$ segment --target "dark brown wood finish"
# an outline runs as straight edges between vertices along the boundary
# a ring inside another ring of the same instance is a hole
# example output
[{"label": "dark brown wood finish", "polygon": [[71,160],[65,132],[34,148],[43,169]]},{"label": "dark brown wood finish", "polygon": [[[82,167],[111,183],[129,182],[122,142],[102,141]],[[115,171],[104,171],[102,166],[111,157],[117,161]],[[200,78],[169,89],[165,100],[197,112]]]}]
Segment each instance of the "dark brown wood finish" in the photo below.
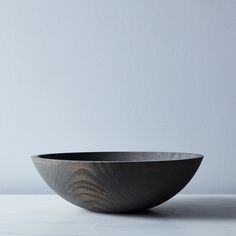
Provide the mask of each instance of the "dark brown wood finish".
[{"label": "dark brown wood finish", "polygon": [[75,153],[53,154],[34,156],[32,158],[34,164],[42,177],[51,188],[63,198],[76,205],[92,211],[116,213],[136,211],[147,209],[160,204],[169,199],[179,192],[190,180],[197,170],[202,160],[203,156],[198,154],[180,153],[148,152],[98,152],[94,153]]}]

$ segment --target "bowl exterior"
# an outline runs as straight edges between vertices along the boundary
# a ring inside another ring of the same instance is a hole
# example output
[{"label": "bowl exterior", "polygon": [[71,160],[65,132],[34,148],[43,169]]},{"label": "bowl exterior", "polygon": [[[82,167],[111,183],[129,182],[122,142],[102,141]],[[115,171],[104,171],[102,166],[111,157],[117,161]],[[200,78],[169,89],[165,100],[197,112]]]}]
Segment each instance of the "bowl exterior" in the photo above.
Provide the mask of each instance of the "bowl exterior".
[{"label": "bowl exterior", "polygon": [[203,158],[174,161],[146,162],[96,162],[76,161],[54,160],[42,158],[32,157],[33,162],[42,177],[45,181],[55,192],[68,201],[76,205],[89,210],[98,212],[117,213],[138,211],[150,208],[160,204],[171,198],[181,190],[191,179],[197,170]]}]

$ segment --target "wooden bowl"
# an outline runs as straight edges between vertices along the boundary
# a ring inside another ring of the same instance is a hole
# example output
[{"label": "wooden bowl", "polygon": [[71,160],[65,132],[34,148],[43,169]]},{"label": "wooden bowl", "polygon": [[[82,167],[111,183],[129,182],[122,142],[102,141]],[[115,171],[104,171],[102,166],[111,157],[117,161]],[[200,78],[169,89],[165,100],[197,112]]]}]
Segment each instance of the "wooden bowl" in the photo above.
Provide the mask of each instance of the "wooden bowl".
[{"label": "wooden bowl", "polygon": [[42,177],[53,190],[63,198],[76,205],[89,210],[98,212],[117,213],[138,211],[150,208],[160,204],[166,201],[178,193],[191,179],[197,170],[203,158],[203,155],[189,153],[159,152],[84,152],[82,153],[67,153],[38,155],[32,157],[33,162]]}]

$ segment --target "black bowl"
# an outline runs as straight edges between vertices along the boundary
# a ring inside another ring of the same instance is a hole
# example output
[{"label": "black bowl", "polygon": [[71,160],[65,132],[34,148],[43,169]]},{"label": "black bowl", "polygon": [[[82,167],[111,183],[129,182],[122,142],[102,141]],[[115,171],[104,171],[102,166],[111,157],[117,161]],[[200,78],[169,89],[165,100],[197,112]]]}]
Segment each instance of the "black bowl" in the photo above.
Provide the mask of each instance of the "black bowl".
[{"label": "black bowl", "polygon": [[138,211],[150,208],[160,204],[177,194],[191,179],[197,170],[203,158],[203,155],[188,153],[160,152],[85,152],[81,153],[71,153],[49,154],[33,156],[32,159],[34,164],[42,177],[51,188],[63,198],[76,205],[92,211],[116,213]]}]

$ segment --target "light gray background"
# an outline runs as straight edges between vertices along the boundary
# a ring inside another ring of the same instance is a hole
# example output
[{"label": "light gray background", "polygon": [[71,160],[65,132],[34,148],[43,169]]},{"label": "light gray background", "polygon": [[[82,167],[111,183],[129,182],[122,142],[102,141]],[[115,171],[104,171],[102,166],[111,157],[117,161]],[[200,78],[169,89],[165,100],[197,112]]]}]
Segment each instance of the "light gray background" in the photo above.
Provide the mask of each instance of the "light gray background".
[{"label": "light gray background", "polygon": [[236,2],[229,0],[162,1],[138,0],[113,1],[109,0],[79,1],[7,1],[0,1],[0,161],[0,193],[42,193],[51,192],[35,170],[29,157],[33,154],[53,152],[113,150],[144,150],[181,151],[201,153],[206,156],[197,174],[183,192],[190,193],[236,193],[236,62]]}]

